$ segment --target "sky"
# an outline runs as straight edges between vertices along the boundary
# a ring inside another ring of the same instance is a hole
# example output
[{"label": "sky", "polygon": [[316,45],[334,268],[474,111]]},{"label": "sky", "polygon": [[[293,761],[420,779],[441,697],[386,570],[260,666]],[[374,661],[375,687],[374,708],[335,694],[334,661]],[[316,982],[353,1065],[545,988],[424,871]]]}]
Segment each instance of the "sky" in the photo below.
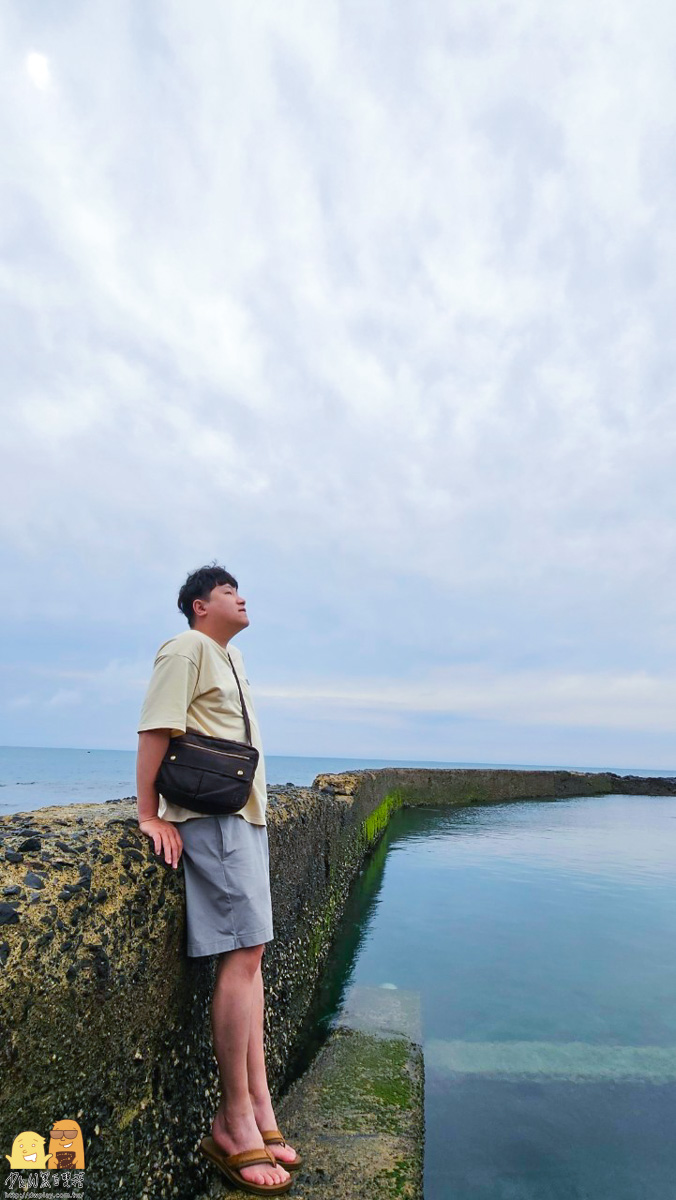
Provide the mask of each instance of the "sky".
[{"label": "sky", "polygon": [[0,286],[2,354],[2,743],[133,749],[139,709],[158,645],[187,627],[175,603],[187,572],[216,559],[237,577],[252,623],[239,637],[268,753],[674,769],[676,696],[674,315],[676,310],[676,8],[670,2],[495,0],[368,0],[228,0],[60,0],[59,5],[20,0],[2,7],[0,48]]}]

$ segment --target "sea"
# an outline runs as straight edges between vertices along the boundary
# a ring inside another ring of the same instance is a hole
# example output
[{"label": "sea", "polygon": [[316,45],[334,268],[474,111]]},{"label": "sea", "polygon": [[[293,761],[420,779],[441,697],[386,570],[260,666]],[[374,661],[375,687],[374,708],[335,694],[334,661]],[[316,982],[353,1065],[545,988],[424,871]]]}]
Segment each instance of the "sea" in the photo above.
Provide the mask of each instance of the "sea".
[{"label": "sea", "polygon": [[[2,746],[0,750],[0,816],[16,812],[25,812],[48,806],[103,802],[135,795],[135,752],[123,750]],[[386,759],[349,757],[313,757],[265,755],[267,782],[274,785],[310,786],[317,774],[392,767],[515,769],[566,769],[631,774],[647,777],[675,777],[676,770],[653,770],[610,766],[572,766],[568,764],[480,763],[472,762]]]}]

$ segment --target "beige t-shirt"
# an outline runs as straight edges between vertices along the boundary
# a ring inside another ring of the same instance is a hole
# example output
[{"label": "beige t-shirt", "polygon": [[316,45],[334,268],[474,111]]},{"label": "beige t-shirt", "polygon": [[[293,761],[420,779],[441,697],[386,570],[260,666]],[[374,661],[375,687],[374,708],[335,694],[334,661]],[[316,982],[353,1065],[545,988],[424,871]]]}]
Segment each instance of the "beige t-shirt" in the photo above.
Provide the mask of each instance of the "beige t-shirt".
[{"label": "beige t-shirt", "polygon": [[[240,681],[250,721],[252,741],[260,755],[249,800],[238,814],[254,825],[264,825],[267,800],[264,760],[259,729],[241,652],[230,644],[226,648],[204,633],[191,628],[163,644],[158,651],[141,714],[138,732],[156,729],[170,729],[172,736],[178,736],[190,728],[206,735],[246,742],[246,733],[237,683],[228,659],[229,654]],[[170,803],[160,795],[158,816],[174,822],[181,822],[201,815]]]}]

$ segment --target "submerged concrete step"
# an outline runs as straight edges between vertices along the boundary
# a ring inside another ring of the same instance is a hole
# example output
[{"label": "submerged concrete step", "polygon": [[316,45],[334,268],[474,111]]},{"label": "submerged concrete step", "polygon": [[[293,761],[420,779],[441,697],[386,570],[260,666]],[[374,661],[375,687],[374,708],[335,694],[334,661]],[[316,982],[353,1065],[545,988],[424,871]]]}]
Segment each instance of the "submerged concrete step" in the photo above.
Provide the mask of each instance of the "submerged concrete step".
[{"label": "submerged concrete step", "polygon": [[367,986],[355,985],[351,987],[344,998],[337,1020],[338,1025],[382,1036],[403,1035],[419,1045],[422,1041],[421,1009],[420,992],[396,988],[393,984],[385,984],[380,986]]},{"label": "submerged concrete step", "polygon": [[661,1046],[607,1045],[579,1042],[474,1042],[431,1039],[423,1044],[427,1071],[438,1071],[455,1075],[469,1075],[518,1080],[534,1078],[575,1081],[623,1081],[638,1080],[662,1084],[676,1081],[676,1046]]}]

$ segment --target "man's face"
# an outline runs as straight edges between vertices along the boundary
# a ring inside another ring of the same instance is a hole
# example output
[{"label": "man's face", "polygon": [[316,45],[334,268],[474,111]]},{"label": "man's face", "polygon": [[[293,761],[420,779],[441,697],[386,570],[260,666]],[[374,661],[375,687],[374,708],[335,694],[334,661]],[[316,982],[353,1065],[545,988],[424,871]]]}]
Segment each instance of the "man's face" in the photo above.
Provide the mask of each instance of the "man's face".
[{"label": "man's face", "polygon": [[204,615],[208,615],[209,619],[216,618],[222,627],[241,629],[249,626],[249,619],[246,610],[246,603],[235,588],[228,584],[222,584],[213,588],[207,600],[197,602],[196,612],[201,615],[203,610],[198,605],[204,605]]}]

